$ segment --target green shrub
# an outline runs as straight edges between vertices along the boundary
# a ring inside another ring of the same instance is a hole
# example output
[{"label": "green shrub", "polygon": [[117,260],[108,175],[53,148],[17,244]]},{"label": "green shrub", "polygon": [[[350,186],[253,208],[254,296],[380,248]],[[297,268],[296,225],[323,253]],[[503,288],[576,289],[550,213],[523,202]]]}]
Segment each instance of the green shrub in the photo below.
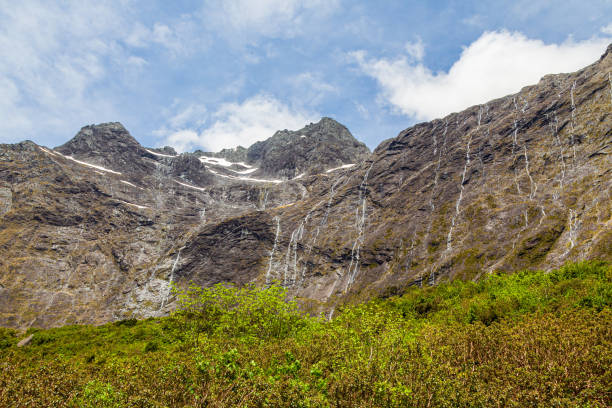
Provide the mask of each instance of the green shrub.
[{"label": "green shrub", "polygon": [[0,348],[0,406],[143,407],[267,407],[323,407],[338,406],[381,407],[436,406],[445,407],[552,406],[611,407],[610,368],[612,364],[612,272],[608,264],[582,261],[550,272],[538,271],[486,276],[478,282],[451,282],[423,289],[413,288],[398,296],[338,307],[333,321],[303,315],[281,287],[268,288],[217,286],[205,289],[193,287],[177,292],[181,307],[173,316],[135,321],[130,320],[99,326],[69,326],[47,330],[29,329],[34,341],[24,348],[12,347],[18,339],[12,331],[0,330],[0,339],[10,346]]}]

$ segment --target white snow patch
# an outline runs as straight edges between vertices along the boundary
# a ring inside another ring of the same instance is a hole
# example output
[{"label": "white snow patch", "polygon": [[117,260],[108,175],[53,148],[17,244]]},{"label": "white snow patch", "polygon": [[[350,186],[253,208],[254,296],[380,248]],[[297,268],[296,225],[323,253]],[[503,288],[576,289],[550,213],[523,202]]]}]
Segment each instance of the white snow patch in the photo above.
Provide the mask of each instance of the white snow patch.
[{"label": "white snow patch", "polygon": [[305,135],[301,135],[300,138],[305,138],[308,136]]},{"label": "white snow patch", "polygon": [[120,182],[125,184],[136,188],[143,189],[143,188],[138,186],[134,184],[124,180],[120,180]]},{"label": "white snow patch", "polygon": [[242,166],[249,170],[242,171],[238,171],[230,169],[227,169],[240,174],[248,174],[257,170],[257,168],[252,168],[254,167],[243,162],[231,162],[223,158],[217,158],[204,156],[200,156],[200,161],[206,164],[212,165],[216,165],[224,167],[230,167],[234,165]]},{"label": "white snow patch", "polygon": [[50,151],[46,149],[41,147],[42,150],[48,153],[56,155],[59,155],[65,158],[73,161],[79,164],[99,170],[105,172],[121,175],[122,173],[96,165],[81,161],[74,158],[73,157],[64,155],[58,152],[50,152]]},{"label": "white snow patch", "polygon": [[296,180],[301,178],[307,173],[302,173],[300,174],[292,179],[292,180]]},{"label": "white snow patch", "polygon": [[254,167],[243,162],[235,162],[237,163],[232,163],[238,165],[239,165],[243,167],[249,168],[253,168]]},{"label": "white snow patch", "polygon": [[269,179],[257,179],[246,177],[241,177],[226,175],[221,174],[215,171],[208,167],[206,167],[210,172],[217,176],[234,180],[238,180],[254,182],[269,183],[282,183],[283,181],[284,180],[273,179],[267,180]]},{"label": "white snow patch", "polygon": [[252,168],[250,169],[245,170],[241,171],[238,171],[230,169],[227,169],[237,174],[250,174],[258,170],[258,168]]},{"label": "white snow patch", "polygon": [[43,147],[39,146],[40,149],[44,152],[51,155],[56,155],[58,154],[54,152]]},{"label": "white snow patch", "polygon": [[163,154],[147,149],[143,149],[150,153],[157,156],[163,157],[167,157],[172,158],[176,157],[175,155],[171,155]]},{"label": "white snow patch", "polygon": [[206,189],[204,188],[194,186],[174,180],[177,183],[183,186],[194,189],[202,191],[206,191]]},{"label": "white snow patch", "polygon": [[345,164],[339,167],[326,170],[326,173],[328,173],[341,169],[349,168],[355,165],[354,163],[352,164]]},{"label": "white snow patch", "polygon": [[221,166],[226,167],[232,166],[235,163],[230,162],[223,158],[218,158],[203,156],[202,156],[198,159],[204,163],[213,165],[217,165]]},{"label": "white snow patch", "polygon": [[116,199],[116,201],[132,206],[136,207],[140,209],[149,209],[150,207],[138,205],[138,204],[131,203],[121,200]]}]

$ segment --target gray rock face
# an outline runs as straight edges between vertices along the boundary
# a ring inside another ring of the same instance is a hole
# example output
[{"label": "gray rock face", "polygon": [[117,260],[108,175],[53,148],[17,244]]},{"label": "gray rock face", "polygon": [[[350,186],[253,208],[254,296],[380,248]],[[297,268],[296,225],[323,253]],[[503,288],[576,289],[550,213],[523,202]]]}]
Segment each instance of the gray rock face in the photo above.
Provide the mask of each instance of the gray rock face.
[{"label": "gray rock face", "polygon": [[246,153],[247,163],[260,167],[264,173],[274,177],[291,179],[301,174],[316,174],[328,169],[359,162],[366,158],[370,153],[367,147],[353,137],[346,127],[330,118],[322,118],[320,122],[308,125],[302,129],[295,131],[285,130],[276,132],[274,136],[264,141],[258,142],[249,147]]},{"label": "gray rock face", "polygon": [[154,156],[143,148],[119,122],[84,126],[69,142],[55,148],[54,150],[64,155],[73,157],[123,173],[148,173],[154,171],[154,164],[140,159],[144,157],[154,158]]}]

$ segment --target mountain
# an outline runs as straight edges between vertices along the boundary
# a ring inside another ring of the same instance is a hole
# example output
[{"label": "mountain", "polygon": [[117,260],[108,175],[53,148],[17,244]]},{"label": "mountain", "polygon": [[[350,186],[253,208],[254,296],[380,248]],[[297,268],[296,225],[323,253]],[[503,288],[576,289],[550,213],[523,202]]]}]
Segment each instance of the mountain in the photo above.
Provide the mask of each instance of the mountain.
[{"label": "mountain", "polygon": [[612,136],[612,45],[597,62],[575,73],[550,75],[514,94],[403,130],[397,137],[384,141],[371,154],[341,125],[327,117],[298,131],[279,131],[269,139],[249,147],[213,153],[200,152],[177,154],[173,150],[144,148],[118,123],[84,127],[71,141],[53,150],[27,142],[0,147],[0,325],[16,327],[55,326],[70,323],[99,323],[122,318],[164,315],[175,306],[170,285],[209,285],[222,282],[268,284],[279,281],[306,309],[331,315],[337,305],[364,298],[400,293],[410,286],[434,285],[449,279],[476,279],[489,272],[523,269],[551,269],[567,261],[588,258],[612,260],[612,164],[610,159]]},{"label": "mountain", "polygon": [[269,139],[255,143],[247,149],[240,146],[233,149],[224,149],[219,153],[201,152],[205,157],[226,159],[231,162],[240,162],[255,166],[258,170],[256,174],[270,177],[291,179],[309,174],[317,174],[332,168],[355,163],[369,157],[370,151],[366,146],[354,138],[346,127],[328,117],[324,117],[316,124],[312,123],[297,131],[282,130],[277,132]]}]

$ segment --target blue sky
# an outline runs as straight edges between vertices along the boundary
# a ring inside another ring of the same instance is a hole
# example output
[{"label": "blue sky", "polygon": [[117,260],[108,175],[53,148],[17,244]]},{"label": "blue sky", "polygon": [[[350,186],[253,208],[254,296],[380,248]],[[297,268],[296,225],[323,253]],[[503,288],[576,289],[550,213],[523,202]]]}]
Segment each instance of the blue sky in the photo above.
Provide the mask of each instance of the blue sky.
[{"label": "blue sky", "polygon": [[431,119],[517,91],[548,73],[574,71],[596,60],[612,40],[612,0],[548,1],[533,0],[495,1],[202,0],[154,1],[0,1],[0,142],[11,143],[26,139],[51,147],[64,143],[84,125],[118,120],[145,146],[171,145],[181,151],[208,150],[245,145],[267,138],[277,129],[296,129],[329,115],[347,126],[355,136],[371,148],[417,122]]}]

